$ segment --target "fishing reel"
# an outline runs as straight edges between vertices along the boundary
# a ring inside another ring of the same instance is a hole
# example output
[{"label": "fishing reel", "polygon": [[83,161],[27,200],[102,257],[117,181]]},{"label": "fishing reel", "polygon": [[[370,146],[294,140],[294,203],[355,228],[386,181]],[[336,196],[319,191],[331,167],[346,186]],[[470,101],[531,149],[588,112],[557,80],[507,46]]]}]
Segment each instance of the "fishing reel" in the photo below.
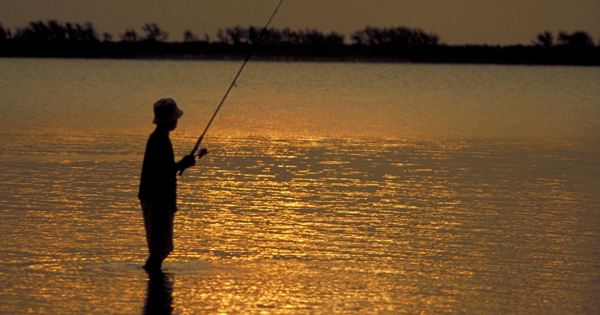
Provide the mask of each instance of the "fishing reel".
[{"label": "fishing reel", "polygon": [[203,149],[199,150],[198,154],[194,156],[197,157],[199,159],[203,157],[204,155],[208,154],[209,150],[208,152],[207,148],[201,148]]}]

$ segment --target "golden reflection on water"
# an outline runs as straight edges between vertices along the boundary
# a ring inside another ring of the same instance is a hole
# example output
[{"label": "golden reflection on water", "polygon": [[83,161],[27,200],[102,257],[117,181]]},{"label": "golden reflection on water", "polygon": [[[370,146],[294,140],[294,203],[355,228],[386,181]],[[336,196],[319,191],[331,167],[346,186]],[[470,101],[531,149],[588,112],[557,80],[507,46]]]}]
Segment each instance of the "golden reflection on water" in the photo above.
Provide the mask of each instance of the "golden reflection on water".
[{"label": "golden reflection on water", "polygon": [[[427,308],[434,313],[459,309],[474,310],[481,306],[502,311],[517,310],[504,304],[516,298],[530,300],[536,309],[552,310],[560,299],[559,288],[565,286],[563,272],[575,276],[581,272],[580,266],[559,253],[566,244],[577,240],[563,238],[582,224],[571,219],[568,212],[583,192],[570,189],[564,168],[536,169],[551,161],[533,156],[521,161],[528,148],[518,146],[508,151],[488,143],[446,145],[399,143],[392,141],[320,141],[286,141],[255,139],[253,145],[241,146],[226,141],[215,148],[218,157],[207,157],[205,166],[188,175],[198,180],[184,181],[180,188],[182,200],[191,200],[182,209],[178,242],[187,251],[176,253],[177,261],[204,261],[226,266],[227,281],[222,292],[213,292],[223,276],[205,276],[212,280],[197,287],[183,299],[188,307],[193,304],[223,307],[212,310],[256,310],[275,307],[279,312],[409,312]],[[559,294],[538,303],[539,289],[545,295]],[[589,301],[583,291],[569,293]],[[548,183],[563,188],[547,190]],[[531,168],[513,166],[531,162]]]},{"label": "golden reflection on water", "polygon": [[[282,139],[258,138],[213,138],[209,145],[212,152],[180,178],[179,197],[181,204],[176,221],[176,250],[164,265],[169,275],[165,285],[172,288],[172,306],[177,314],[228,313],[432,313],[455,312],[475,313],[483,309],[495,313],[561,312],[596,305],[598,266],[597,195],[594,188],[599,170],[593,149],[589,146],[504,143],[476,141],[414,141],[404,140]],[[124,313],[141,313],[147,297],[163,293],[140,268],[146,253],[139,207],[136,201],[140,154],[132,157],[126,149],[109,158],[92,154],[54,154],[36,160],[5,158],[2,205],[3,258],[1,275],[7,285],[1,290],[5,309],[66,313],[101,313],[119,308]],[[27,174],[36,174],[36,182],[25,180]]]}]

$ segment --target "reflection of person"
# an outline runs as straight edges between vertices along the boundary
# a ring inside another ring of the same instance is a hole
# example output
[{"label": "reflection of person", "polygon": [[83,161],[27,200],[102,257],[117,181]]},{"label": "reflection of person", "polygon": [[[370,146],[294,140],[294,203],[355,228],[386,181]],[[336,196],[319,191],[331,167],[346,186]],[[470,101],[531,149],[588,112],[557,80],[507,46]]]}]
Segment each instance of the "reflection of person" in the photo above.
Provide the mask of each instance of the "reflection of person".
[{"label": "reflection of person", "polygon": [[[175,163],[173,150],[169,135],[177,126],[177,121],[184,114],[177,106],[174,100],[168,98],[157,101],[154,105],[154,122],[156,129],[150,136],[147,143],[142,170],[138,197],[142,206],[147,242],[150,254],[144,266],[147,271],[160,271],[162,262],[173,251],[173,225],[174,215],[177,210],[176,201],[176,173],[189,167],[195,165],[195,159],[193,155],[186,156],[180,161]],[[198,157],[200,157],[207,152],[203,149]]]},{"label": "reflection of person", "polygon": [[147,292],[143,312],[144,315],[149,314],[158,314],[165,315],[172,314],[173,310],[173,286],[172,275],[158,271],[150,274],[150,278],[147,287]]}]

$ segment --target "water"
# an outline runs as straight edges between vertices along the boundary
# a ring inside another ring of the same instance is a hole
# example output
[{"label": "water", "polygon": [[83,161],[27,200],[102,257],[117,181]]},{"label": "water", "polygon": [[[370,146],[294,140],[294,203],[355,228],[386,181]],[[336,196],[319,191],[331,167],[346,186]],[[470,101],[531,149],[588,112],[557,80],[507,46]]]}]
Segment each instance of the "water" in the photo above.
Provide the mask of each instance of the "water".
[{"label": "water", "polygon": [[185,113],[172,137],[177,156],[188,153],[240,66],[238,62],[0,59],[0,236],[0,312],[14,314],[37,313],[81,314],[132,313],[173,308],[173,314],[262,313],[307,314],[440,314],[597,314],[600,308],[600,68],[300,63],[249,63],[204,141],[211,153],[179,180],[180,209],[175,222],[175,251],[165,263],[165,277],[150,279],[140,267],[146,257],[143,223],[136,194],[145,142],[152,129],[151,103],[162,97],[174,97]]}]

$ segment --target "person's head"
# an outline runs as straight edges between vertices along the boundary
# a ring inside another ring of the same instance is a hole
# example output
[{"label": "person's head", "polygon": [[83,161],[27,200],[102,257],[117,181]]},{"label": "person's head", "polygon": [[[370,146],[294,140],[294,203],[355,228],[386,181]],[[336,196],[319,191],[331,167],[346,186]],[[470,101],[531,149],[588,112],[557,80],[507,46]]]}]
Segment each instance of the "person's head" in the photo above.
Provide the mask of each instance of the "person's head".
[{"label": "person's head", "polygon": [[157,101],[154,105],[154,118],[153,123],[159,127],[166,128],[170,130],[174,130],[177,125],[177,120],[183,115],[183,111],[178,108],[174,100],[170,98],[164,98]]}]

